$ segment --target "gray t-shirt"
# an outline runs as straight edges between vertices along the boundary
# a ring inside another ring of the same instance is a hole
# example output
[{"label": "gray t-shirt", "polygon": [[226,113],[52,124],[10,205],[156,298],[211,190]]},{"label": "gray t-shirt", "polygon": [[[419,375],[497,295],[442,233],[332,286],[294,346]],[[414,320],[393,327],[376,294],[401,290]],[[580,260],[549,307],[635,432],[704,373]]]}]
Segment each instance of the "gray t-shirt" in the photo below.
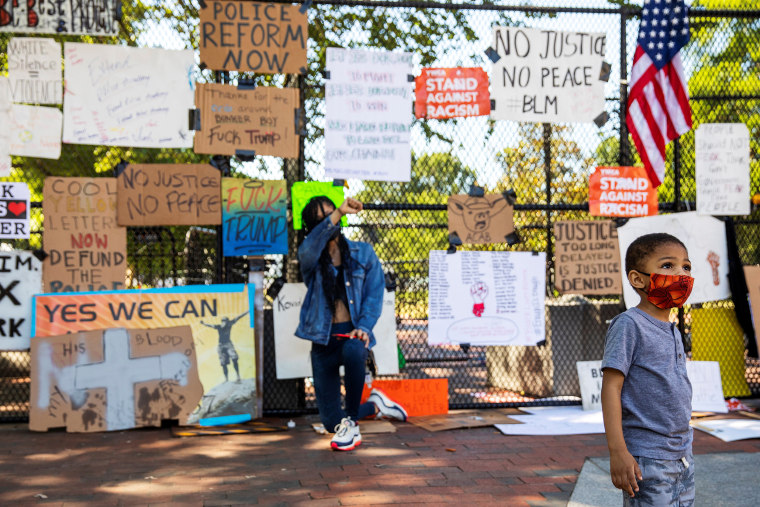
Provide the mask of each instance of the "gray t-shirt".
[{"label": "gray t-shirt", "polygon": [[612,319],[607,333],[602,368],[613,368],[623,373],[625,377],[621,394],[623,435],[629,451],[632,455],[657,459],[676,460],[691,453],[692,443],[692,431],[690,427],[692,389],[687,375],[685,354],[680,334],[674,324],[661,321],[636,308],[632,308]]}]

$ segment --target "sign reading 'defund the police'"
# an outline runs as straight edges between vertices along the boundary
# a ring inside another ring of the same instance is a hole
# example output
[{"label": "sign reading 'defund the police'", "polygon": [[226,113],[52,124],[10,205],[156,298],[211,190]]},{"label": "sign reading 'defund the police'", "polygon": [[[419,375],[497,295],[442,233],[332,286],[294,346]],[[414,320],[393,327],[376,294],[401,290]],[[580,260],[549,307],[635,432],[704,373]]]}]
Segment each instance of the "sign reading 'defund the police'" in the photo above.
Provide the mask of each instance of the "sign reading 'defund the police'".
[{"label": "sign reading 'defund the police'", "polygon": [[18,182],[4,182],[0,184],[0,239],[17,239],[30,237],[30,221],[29,217],[30,199],[30,193],[26,183]]},{"label": "sign reading 'defund the police'", "polygon": [[494,27],[489,56],[494,61],[491,76],[492,86],[491,97],[496,102],[491,114],[493,119],[538,122],[591,122],[604,112],[604,87],[606,83],[602,67],[606,46],[606,35],[602,33],[566,32],[518,27]]}]

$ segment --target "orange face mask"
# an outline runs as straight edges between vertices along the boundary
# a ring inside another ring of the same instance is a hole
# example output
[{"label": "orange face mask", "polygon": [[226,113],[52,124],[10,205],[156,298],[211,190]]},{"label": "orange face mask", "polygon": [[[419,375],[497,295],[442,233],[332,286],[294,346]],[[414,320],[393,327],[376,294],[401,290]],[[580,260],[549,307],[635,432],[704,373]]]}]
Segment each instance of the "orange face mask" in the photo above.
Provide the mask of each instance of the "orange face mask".
[{"label": "orange face mask", "polygon": [[639,272],[650,277],[650,286],[647,295],[647,300],[658,308],[667,309],[677,307],[681,308],[688,298],[693,288],[694,278],[687,275],[669,275],[654,273]]}]

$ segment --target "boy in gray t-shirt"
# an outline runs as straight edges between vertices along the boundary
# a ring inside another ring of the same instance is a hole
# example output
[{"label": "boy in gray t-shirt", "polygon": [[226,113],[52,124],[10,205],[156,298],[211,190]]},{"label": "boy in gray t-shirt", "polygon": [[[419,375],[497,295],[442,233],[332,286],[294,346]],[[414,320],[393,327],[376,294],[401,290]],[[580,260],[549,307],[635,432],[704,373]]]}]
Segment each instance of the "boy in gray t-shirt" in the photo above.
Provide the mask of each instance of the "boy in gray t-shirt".
[{"label": "boy in gray t-shirt", "polygon": [[610,473],[613,484],[623,491],[624,505],[694,505],[694,471],[690,422],[692,389],[686,373],[685,354],[680,333],[670,321],[671,308],[682,306],[689,296],[693,283],[688,252],[682,242],[669,234],[655,233],[637,238],[628,248],[625,259],[625,268],[629,282],[641,297],[640,304],[613,318],[607,334],[603,362],[602,404],[605,428],[610,454]]}]

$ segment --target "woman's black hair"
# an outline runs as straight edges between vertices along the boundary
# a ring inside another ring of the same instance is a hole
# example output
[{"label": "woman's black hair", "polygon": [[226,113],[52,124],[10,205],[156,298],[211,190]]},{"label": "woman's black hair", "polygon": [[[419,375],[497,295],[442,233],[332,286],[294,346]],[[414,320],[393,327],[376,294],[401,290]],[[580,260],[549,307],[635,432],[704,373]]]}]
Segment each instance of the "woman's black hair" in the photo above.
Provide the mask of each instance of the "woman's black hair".
[{"label": "woman's black hair", "polygon": [[[329,215],[328,210],[335,209],[335,204],[326,196],[316,196],[311,198],[302,211],[302,222],[307,236],[323,220]],[[326,244],[318,261],[323,281],[323,292],[334,315],[336,304],[336,296],[338,289],[337,285],[339,282],[333,271],[332,259]],[[350,250],[346,239],[338,229],[337,234],[342,266],[344,271],[344,281],[350,279]],[[320,211],[323,216],[320,220]]]},{"label": "woman's black hair", "polygon": [[636,238],[629,246],[626,252],[625,259],[625,266],[626,274],[633,270],[639,271],[645,259],[657,248],[664,245],[673,244],[679,245],[686,249],[684,243],[674,236],[666,233],[651,233]]}]

